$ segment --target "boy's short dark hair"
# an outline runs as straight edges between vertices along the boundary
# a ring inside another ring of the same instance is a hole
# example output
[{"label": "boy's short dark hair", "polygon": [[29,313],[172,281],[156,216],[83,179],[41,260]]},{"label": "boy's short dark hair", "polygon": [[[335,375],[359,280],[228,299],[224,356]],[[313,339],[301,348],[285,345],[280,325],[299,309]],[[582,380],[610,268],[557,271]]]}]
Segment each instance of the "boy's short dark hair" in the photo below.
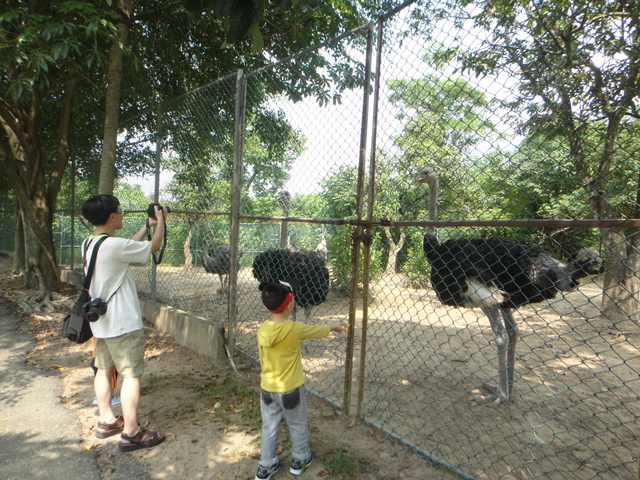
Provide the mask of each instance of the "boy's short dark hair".
[{"label": "boy's short dark hair", "polygon": [[284,281],[270,282],[264,282],[260,284],[259,289],[262,293],[261,296],[264,306],[270,311],[276,313],[283,310],[283,305],[287,298],[288,294],[294,294],[295,290],[298,286],[298,282],[293,279],[288,279]]},{"label": "boy's short dark hair", "polygon": [[82,207],[82,216],[94,226],[100,226],[106,224],[110,214],[117,212],[120,205],[119,200],[114,196],[106,194],[99,194],[92,197],[85,201]]}]

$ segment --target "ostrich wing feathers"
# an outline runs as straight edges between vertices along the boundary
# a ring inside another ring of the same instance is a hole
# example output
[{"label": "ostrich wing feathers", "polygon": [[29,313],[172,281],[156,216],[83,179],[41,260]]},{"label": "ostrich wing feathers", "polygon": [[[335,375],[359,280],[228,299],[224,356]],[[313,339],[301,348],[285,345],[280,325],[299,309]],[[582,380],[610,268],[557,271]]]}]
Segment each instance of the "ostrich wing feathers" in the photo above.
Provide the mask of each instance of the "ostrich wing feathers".
[{"label": "ostrich wing feathers", "polygon": [[271,282],[293,278],[300,282],[294,296],[296,304],[304,308],[321,304],[326,300],[329,289],[329,272],[322,256],[315,252],[307,251],[294,251],[287,249],[273,249],[264,252],[256,256],[253,263],[253,276],[260,282]]},{"label": "ostrich wing feathers", "polygon": [[[564,263],[554,259],[541,250],[510,239],[497,238],[481,239],[451,239],[439,245],[433,235],[427,234],[424,239],[423,247],[432,269],[431,280],[433,287],[442,303],[453,306],[486,306],[488,300],[495,301],[502,306],[512,308],[531,303],[536,303],[555,297],[558,291],[570,291],[578,285],[577,279],[588,275],[588,270],[600,264],[592,251],[578,254]],[[480,290],[483,285],[487,290]]]}]

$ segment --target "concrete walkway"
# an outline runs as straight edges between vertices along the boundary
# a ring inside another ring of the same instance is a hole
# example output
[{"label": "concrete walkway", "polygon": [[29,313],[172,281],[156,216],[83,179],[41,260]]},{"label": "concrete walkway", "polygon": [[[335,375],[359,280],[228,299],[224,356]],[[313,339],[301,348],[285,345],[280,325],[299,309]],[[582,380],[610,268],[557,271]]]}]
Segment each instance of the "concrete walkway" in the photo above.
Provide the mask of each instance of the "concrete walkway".
[{"label": "concrete walkway", "polygon": [[76,416],[61,403],[62,383],[56,374],[26,364],[26,356],[35,341],[31,336],[18,330],[19,319],[10,314],[4,306],[0,305],[0,480],[42,479],[55,480],[93,480],[100,478],[95,453],[85,449],[81,443],[81,426]]}]

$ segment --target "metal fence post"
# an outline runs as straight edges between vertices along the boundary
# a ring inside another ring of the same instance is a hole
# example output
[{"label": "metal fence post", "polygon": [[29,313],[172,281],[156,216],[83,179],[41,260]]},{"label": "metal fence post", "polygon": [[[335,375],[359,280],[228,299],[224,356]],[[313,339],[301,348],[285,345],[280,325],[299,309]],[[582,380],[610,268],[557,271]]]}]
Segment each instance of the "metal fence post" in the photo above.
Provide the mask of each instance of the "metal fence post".
[{"label": "metal fence post", "polygon": [[[354,234],[351,259],[352,263],[351,282],[349,304],[349,319],[348,336],[345,363],[344,396],[344,408],[346,415],[350,414],[350,407],[353,373],[354,337],[356,317],[356,307],[355,300],[357,296],[359,271],[360,243],[363,242],[366,246],[370,243],[364,232],[364,228],[359,221]],[[363,91],[358,174],[356,197],[356,218],[361,221],[365,194],[364,189],[366,159],[366,148],[367,142],[369,106],[372,44],[373,32],[372,24],[369,24],[368,29],[365,74],[363,85]],[[365,271],[364,275],[363,304],[366,310],[367,298],[367,287],[368,275]],[[368,251],[365,251],[364,266],[368,269]]]},{"label": "metal fence post", "polygon": [[237,280],[238,272],[235,267],[238,257],[239,235],[239,217],[241,209],[242,178],[245,116],[246,82],[243,69],[238,69],[236,83],[235,121],[234,130],[234,153],[232,179],[232,198],[230,224],[229,275],[228,330],[227,346],[229,356],[233,359],[235,347],[235,329],[237,309]]},{"label": "metal fence post", "polygon": [[74,269],[74,261],[75,239],[75,218],[76,200],[75,196],[76,192],[76,160],[74,155],[71,160],[71,197],[70,201],[71,205],[70,212],[71,217],[70,220],[70,270],[73,271]]},{"label": "metal fence post", "polygon": [[[358,395],[357,399],[356,416],[360,417],[364,395],[366,358],[366,350],[368,315],[368,304],[371,256],[371,241],[366,241],[364,245],[363,254],[363,307],[361,341],[361,349],[359,363]],[[373,210],[375,195],[375,155],[377,128],[377,106],[379,91],[379,75],[376,74],[373,95],[372,131],[370,153],[369,183],[367,213],[367,224],[364,235],[366,239],[370,239],[372,228],[370,223],[373,219]],[[367,91],[371,79],[372,61],[373,24],[370,24],[368,39],[365,87]],[[378,36],[376,50],[376,72],[380,71],[382,40],[382,19],[378,23]],[[363,108],[368,109],[368,98],[366,94]]]},{"label": "metal fence post", "polygon": [[[162,158],[163,138],[162,131],[163,133],[162,120],[162,111],[160,107],[157,112],[156,123],[156,142],[155,161],[154,184],[154,203],[159,203],[160,179],[161,162]],[[151,263],[150,280],[150,292],[153,299],[158,301],[157,290],[157,267],[156,263],[152,261]]]}]

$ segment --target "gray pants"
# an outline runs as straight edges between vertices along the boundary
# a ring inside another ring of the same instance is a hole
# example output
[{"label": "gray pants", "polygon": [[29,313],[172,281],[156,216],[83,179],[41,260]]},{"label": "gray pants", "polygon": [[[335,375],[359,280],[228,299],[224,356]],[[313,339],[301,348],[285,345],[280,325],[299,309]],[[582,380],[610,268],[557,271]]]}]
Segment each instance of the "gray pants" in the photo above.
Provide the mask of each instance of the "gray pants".
[{"label": "gray pants", "polygon": [[283,393],[268,392],[261,389],[262,442],[261,449],[260,465],[268,468],[279,461],[276,451],[278,429],[283,416],[287,423],[291,439],[293,459],[303,461],[310,456],[310,439],[307,420],[306,401],[305,389],[303,385],[291,391]]}]

